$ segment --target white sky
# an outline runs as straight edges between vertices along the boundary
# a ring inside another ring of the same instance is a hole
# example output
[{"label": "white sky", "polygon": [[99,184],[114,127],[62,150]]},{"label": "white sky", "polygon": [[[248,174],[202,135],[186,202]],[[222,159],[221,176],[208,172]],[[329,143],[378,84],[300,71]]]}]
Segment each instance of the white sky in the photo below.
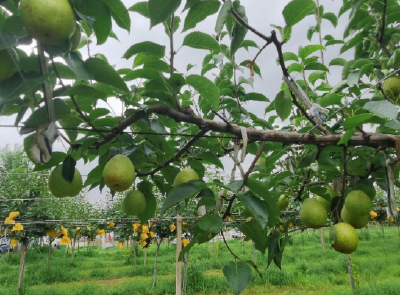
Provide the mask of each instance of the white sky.
[{"label": "white sky", "polygon": [[[130,46],[138,42],[151,41],[167,46],[166,54],[170,54],[168,50],[169,41],[161,24],[149,31],[150,21],[137,13],[130,13],[132,23],[130,35],[113,24],[113,29],[119,38],[119,42],[110,37],[105,45],[95,46],[96,41],[90,48],[91,54],[101,53],[106,55],[111,65],[115,65],[117,69],[131,67],[134,59],[126,60],[121,57]],[[281,12],[289,0],[241,0],[245,6],[250,25],[266,35],[270,35],[272,29],[271,24],[285,26],[284,19]],[[274,46],[270,44],[257,60],[262,73],[262,79],[256,75],[253,89],[249,88],[248,90],[265,94],[272,101],[280,89],[282,73],[276,62],[277,54]],[[319,44],[318,35],[314,34],[311,44],[306,38],[308,28],[316,25],[315,16],[308,16],[294,27],[290,41],[282,47],[284,52],[298,52],[298,47],[313,44]],[[175,67],[185,74],[187,63],[198,65],[189,72],[189,74],[200,74],[202,59],[209,51],[192,49],[188,47],[181,47],[175,59]],[[185,35],[193,31],[202,31],[209,34],[213,34],[217,15],[211,16],[194,28],[180,35],[184,20],[184,14],[181,18],[181,26],[175,36],[175,49],[179,48]],[[348,13],[339,19],[338,26],[336,30],[328,20],[322,20],[322,35],[330,34],[336,39],[342,39],[344,29],[348,21]],[[15,128],[0,128],[0,148],[6,145],[23,144],[23,139]],[[247,110],[252,112],[261,118],[264,118],[264,110],[270,104],[266,102],[251,102],[246,105]],[[336,0],[320,0],[320,4],[325,7],[325,12],[332,12],[336,14],[342,5],[342,1]],[[339,45],[328,46],[325,55],[325,62],[327,66],[332,59],[339,56]],[[329,81],[332,86],[341,81],[341,67],[330,67]],[[244,48],[239,50],[236,58],[237,62],[253,58],[258,51],[251,47],[248,53]],[[97,160],[93,163],[84,165],[80,161],[77,167],[83,175],[88,173],[96,166]],[[94,190],[89,193],[90,200],[104,200],[106,189],[101,195],[98,190]],[[252,33],[248,32],[246,39],[254,40],[259,46],[263,46],[264,42]],[[0,117],[0,124],[14,124],[14,117]],[[121,110],[120,104],[110,98],[109,103],[117,113]],[[227,158],[222,161],[228,174],[232,168],[232,162]],[[250,165],[252,157],[250,154],[243,165],[245,169]],[[128,8],[139,1],[123,0]],[[57,142],[54,148],[60,151],[65,151],[63,145]],[[340,57],[352,59],[352,50]],[[88,57],[86,48],[81,49],[84,59]],[[246,68],[244,77],[249,78],[249,72]],[[178,12],[182,11],[181,7]]]}]

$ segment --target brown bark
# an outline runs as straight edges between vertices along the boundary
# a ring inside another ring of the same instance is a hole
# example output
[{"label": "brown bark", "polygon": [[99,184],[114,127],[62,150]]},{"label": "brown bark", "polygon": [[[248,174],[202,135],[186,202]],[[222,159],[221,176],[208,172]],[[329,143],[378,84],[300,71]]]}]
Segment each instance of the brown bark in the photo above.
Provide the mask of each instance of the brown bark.
[{"label": "brown bark", "polygon": [[22,244],[22,246],[20,254],[20,263],[18,279],[18,291],[19,293],[22,291],[23,283],[23,278],[25,265],[26,259],[26,254],[27,250],[28,242],[27,240],[24,240]]}]

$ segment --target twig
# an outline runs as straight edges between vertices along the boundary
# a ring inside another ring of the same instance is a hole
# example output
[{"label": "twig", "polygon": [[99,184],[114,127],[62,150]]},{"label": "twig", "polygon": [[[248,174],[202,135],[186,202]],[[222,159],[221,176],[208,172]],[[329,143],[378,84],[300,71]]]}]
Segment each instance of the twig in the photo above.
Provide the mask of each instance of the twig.
[{"label": "twig", "polygon": [[269,42],[267,42],[257,53],[253,60],[252,61],[253,64],[255,64],[256,60],[264,49],[271,43]]},{"label": "twig", "polygon": [[[75,95],[69,95],[70,98],[75,107],[76,111],[79,113],[83,120],[87,122],[90,127],[92,127],[93,131],[97,130],[96,129],[96,128],[90,120],[83,112],[80,108],[74,96]],[[61,85],[64,90],[67,89],[67,88],[63,82],[56,66],[52,55],[50,55],[50,59],[52,64],[52,67]],[[102,137],[105,138],[105,135],[99,131],[95,131]]]},{"label": "twig", "polygon": [[164,167],[167,166],[174,161],[178,160],[180,156],[186,152],[194,143],[206,133],[208,132],[208,129],[204,129],[200,130],[187,144],[178,151],[174,157],[160,165],[158,167],[151,171],[142,173],[137,173],[137,176],[152,176],[159,171]]},{"label": "twig", "polygon": [[380,33],[376,35],[377,39],[377,40],[380,45],[382,49],[390,59],[392,55],[385,44],[384,45],[383,39],[385,30],[386,22],[387,3],[387,0],[384,0],[383,7],[382,19]]},{"label": "twig", "polygon": [[[322,35],[321,20],[321,16],[320,5],[319,0],[316,0],[317,6],[317,24],[319,27],[319,32],[318,30],[319,38],[319,42],[322,47]],[[322,49],[320,51],[321,59],[321,63],[324,64],[325,64],[324,59],[324,53]],[[325,80],[327,84],[329,84],[327,75],[325,72]]]},{"label": "twig", "polygon": [[[172,75],[174,72],[174,59],[175,55],[174,46],[174,20],[175,16],[174,13],[171,17],[171,23],[169,28],[170,46],[170,74]],[[175,99],[177,109],[179,110],[182,108],[181,107],[178,96],[175,90],[173,90],[173,95]]]},{"label": "twig", "polygon": [[[301,201],[301,196],[304,191],[305,188],[310,181],[311,173],[312,173],[312,169],[310,168],[308,171],[307,175],[302,185],[299,190],[296,198],[294,199],[297,201]],[[319,145],[318,148],[313,160],[313,162],[317,160],[318,160],[319,157],[321,153],[322,149]]]},{"label": "twig", "polygon": [[238,260],[241,260],[231,249],[228,244],[224,236],[223,230],[221,230],[220,233],[227,248],[233,257]]}]

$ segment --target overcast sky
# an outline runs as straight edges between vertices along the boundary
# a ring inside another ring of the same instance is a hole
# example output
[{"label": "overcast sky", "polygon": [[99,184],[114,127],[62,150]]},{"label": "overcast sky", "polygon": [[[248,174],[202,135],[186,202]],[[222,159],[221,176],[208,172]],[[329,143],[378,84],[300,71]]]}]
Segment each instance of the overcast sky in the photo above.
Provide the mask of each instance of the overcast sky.
[{"label": "overcast sky", "polygon": [[[119,41],[109,38],[106,44],[98,46],[94,43],[90,49],[91,54],[100,53],[106,55],[110,63],[118,68],[132,68],[133,58],[126,60],[121,57],[132,44],[145,41],[152,41],[167,46],[166,54],[169,54],[168,47],[169,41],[161,24],[149,30],[150,24],[148,19],[136,13],[130,13],[132,24],[130,33],[120,29],[114,24],[113,29],[119,38]],[[250,25],[266,35],[269,35],[272,29],[272,24],[284,27],[285,23],[281,12],[289,0],[246,0],[241,2],[245,5]],[[265,94],[272,101],[280,89],[282,73],[276,62],[277,55],[275,47],[271,45],[261,55],[257,60],[262,73],[262,79],[256,75],[253,89],[249,88],[248,90]],[[291,40],[283,46],[283,51],[297,53],[300,45],[319,44],[318,35],[314,34],[311,44],[307,39],[307,32],[308,28],[316,25],[315,16],[308,16],[293,28]],[[177,55],[175,67],[181,72],[186,73],[186,65],[189,63],[197,65],[188,74],[200,74],[202,61],[208,51],[202,50],[195,50],[188,47],[181,47]],[[175,36],[175,48],[179,48],[185,35],[193,31],[202,31],[209,34],[213,34],[217,15],[211,16],[194,28],[180,35],[186,13],[181,16],[181,28]],[[23,139],[16,128],[0,128],[0,148],[6,145],[23,144]],[[348,21],[348,13],[340,18],[336,30],[328,20],[322,20],[322,33],[331,35],[336,39],[342,39],[344,28]],[[251,102],[244,107],[261,118],[264,118],[264,110],[270,104],[265,102]],[[332,12],[336,14],[342,5],[342,1],[336,0],[320,0],[320,4],[325,7],[325,12]],[[236,58],[238,62],[249,59],[253,59],[258,50],[251,48],[248,53],[244,48],[239,50]],[[332,86],[339,82],[342,68],[336,66],[330,68],[329,82]],[[328,66],[330,60],[339,56],[339,45],[328,47],[325,53],[325,62]],[[93,169],[97,163],[97,161],[87,166],[80,162],[77,167],[84,176]],[[99,191],[89,192],[90,199],[103,200],[106,192],[101,195]],[[263,46],[264,42],[252,33],[248,32],[246,39],[254,40],[259,46]],[[15,117],[0,117],[0,124],[13,124]],[[224,159],[225,172],[230,173],[232,166],[231,160]],[[110,104],[117,113],[121,109],[119,104],[114,100],[109,100]],[[58,141],[55,145],[55,150],[65,151],[64,146]],[[123,0],[128,8],[139,1]],[[244,165],[245,170],[251,162],[252,157],[248,156]],[[88,57],[86,47],[81,50],[85,59]],[[339,57],[350,58],[351,51]],[[249,79],[249,71],[245,70],[243,76]],[[182,6],[178,11],[177,16],[182,10]]]}]

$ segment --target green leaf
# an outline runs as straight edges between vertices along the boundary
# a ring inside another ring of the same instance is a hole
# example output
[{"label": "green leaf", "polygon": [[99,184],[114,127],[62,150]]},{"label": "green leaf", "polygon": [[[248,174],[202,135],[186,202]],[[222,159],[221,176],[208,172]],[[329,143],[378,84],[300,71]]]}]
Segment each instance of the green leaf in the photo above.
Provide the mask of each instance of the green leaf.
[{"label": "green leaf", "polygon": [[257,197],[251,192],[247,192],[240,198],[240,202],[243,203],[246,208],[251,214],[259,223],[260,224],[262,229],[266,227],[268,220],[268,214],[265,202],[261,200],[261,199]]},{"label": "green leaf", "polygon": [[23,80],[20,75],[15,75],[9,79],[5,80],[0,83],[0,104],[14,98],[18,97],[23,94],[30,92],[36,88],[45,81],[46,77],[35,74],[30,75],[25,75]]},{"label": "green leaf", "polygon": [[147,18],[150,18],[148,6],[148,2],[146,1],[142,2],[139,2],[135,4],[129,8],[129,11],[136,12]]},{"label": "green leaf", "polygon": [[322,17],[324,19],[326,19],[330,21],[334,27],[336,27],[338,23],[338,19],[336,15],[334,13],[330,12],[326,13],[324,13]]},{"label": "green leaf", "polygon": [[301,47],[299,49],[299,57],[303,59],[303,60],[307,58],[308,56],[317,51],[321,50],[325,50],[325,47],[321,45],[307,45],[309,46]]},{"label": "green leaf", "polygon": [[223,227],[223,222],[222,218],[218,215],[214,214],[206,214],[199,219],[198,224],[200,228],[204,231],[213,233],[215,234],[220,232]]},{"label": "green leaf", "polygon": [[160,45],[156,43],[154,43],[150,41],[146,41],[144,42],[138,43],[130,47],[123,56],[123,58],[129,59],[131,57],[136,54],[140,53],[153,56],[157,58],[157,59],[161,58],[165,56],[165,46]]},{"label": "green leaf", "polygon": [[73,159],[69,154],[65,159],[62,165],[62,175],[65,180],[69,182],[72,182],[75,174],[76,159]]},{"label": "green leaf", "polygon": [[347,145],[348,142],[355,133],[356,132],[355,129],[350,129],[352,130],[347,131],[343,136],[339,142],[338,141],[337,145],[343,145],[341,144]]},{"label": "green leaf", "polygon": [[113,18],[119,27],[123,28],[129,32],[130,31],[131,21],[129,14],[125,6],[121,0],[103,0],[107,5],[110,11]]},{"label": "green leaf", "polygon": [[234,290],[235,295],[238,295],[247,287],[251,280],[252,275],[252,271],[250,267],[246,263],[242,261],[236,262],[229,262],[225,265],[223,269],[223,273],[228,282],[229,286]]},{"label": "green leaf", "polygon": [[332,105],[340,105],[341,103],[342,95],[335,93],[331,93],[333,94],[328,94],[322,97],[318,102],[322,107],[326,107]]},{"label": "green leaf", "polygon": [[152,80],[162,80],[162,75],[158,71],[151,69],[140,69],[129,72],[123,79],[125,81],[131,81],[139,78],[143,79]]},{"label": "green leaf", "polygon": [[[297,55],[291,52],[286,52],[284,53],[283,54],[284,60],[287,61],[292,61],[290,60],[296,61],[298,62],[299,60]],[[279,64],[279,60],[277,60],[277,64]]]},{"label": "green leaf", "polygon": [[193,32],[184,37],[183,45],[198,49],[204,49],[212,51],[216,51],[218,52],[220,51],[220,47],[218,43],[214,38],[207,34],[200,32]]},{"label": "green leaf", "polygon": [[[31,115],[24,123],[26,126],[35,127],[46,124],[49,122],[48,120],[46,108],[43,106],[33,112]],[[70,107],[67,103],[60,99],[54,99],[55,116],[56,120],[60,120],[61,119],[66,115],[70,114]]]},{"label": "green leaf", "polygon": [[212,164],[217,166],[218,167],[222,169],[224,169],[224,167],[222,163],[218,157],[214,154],[210,152],[204,152],[198,155],[198,157],[202,160],[208,163],[208,164]]},{"label": "green leaf", "polygon": [[146,207],[144,212],[143,212],[138,216],[142,224],[146,223],[146,222],[154,216],[157,206],[157,201],[155,197],[152,192],[152,189],[153,185],[148,181],[143,181],[137,185],[138,189],[138,190],[142,192],[146,199]]},{"label": "green leaf", "polygon": [[288,118],[289,114],[290,115],[292,107],[292,102],[291,98],[287,95],[286,95],[284,91],[280,91],[276,97],[275,100],[275,108],[278,115],[282,120],[283,121]]},{"label": "green leaf", "polygon": [[206,0],[208,1],[204,1],[198,2],[191,7],[185,19],[184,28],[183,27],[183,32],[196,27],[196,25],[200,22],[204,20],[209,16],[214,14],[218,12],[220,5],[219,1],[211,0]]},{"label": "green leaf", "polygon": [[220,99],[218,89],[213,82],[206,78],[198,75],[191,75],[186,78],[186,82],[187,84],[192,86],[203,98],[204,99],[209,102],[213,109],[214,109],[218,108],[220,101]]},{"label": "green leaf", "polygon": [[255,244],[256,249],[260,251],[261,253],[265,254],[268,242],[268,233],[269,229],[267,228],[262,229],[260,225],[257,221],[253,219],[249,222],[245,222],[240,224],[239,226],[239,230],[248,238],[252,240]]},{"label": "green leaf", "polygon": [[92,79],[92,76],[83,60],[81,58],[79,54],[75,52],[71,51],[69,52],[63,56],[65,61],[70,69],[74,72],[78,81],[81,80],[88,80]]},{"label": "green leaf", "polygon": [[90,86],[82,85],[77,85],[66,89],[66,90],[62,92],[62,96],[78,95],[88,97],[100,99],[105,99],[108,97],[105,93],[98,90]]},{"label": "green leaf", "polygon": [[334,60],[333,58],[329,64],[329,66],[333,66],[335,65],[339,66],[343,66],[347,64],[347,60],[346,60],[342,58],[335,58]]},{"label": "green leaf", "polygon": [[250,178],[246,180],[246,186],[255,194],[260,198],[262,198],[265,202],[268,214],[268,223],[266,224],[270,225],[268,226],[275,225],[280,221],[280,211],[278,207],[278,203],[276,199],[272,198],[272,197],[269,193],[267,187],[261,182],[257,180]]},{"label": "green leaf", "polygon": [[269,102],[269,99],[264,95],[260,93],[256,93],[252,92],[251,93],[247,93],[244,99],[244,101],[260,101]]},{"label": "green leaf", "polygon": [[366,103],[363,108],[368,111],[377,116],[381,118],[394,120],[397,119],[398,115],[398,111],[396,107],[390,102],[385,100],[383,101],[371,101]]},{"label": "green leaf", "polygon": [[398,67],[400,64],[400,49],[395,49],[387,64],[387,67],[394,68],[394,67]]},{"label": "green leaf", "polygon": [[127,86],[123,80],[115,70],[114,68],[110,66],[107,62],[99,58],[89,58],[85,63],[89,70],[92,74],[95,80],[115,87],[127,93],[130,91]]},{"label": "green leaf", "polygon": [[374,116],[374,115],[367,113],[362,114],[356,115],[347,119],[343,122],[343,127],[344,125],[345,130],[349,130],[354,128],[360,126],[365,123],[370,122],[370,121]]},{"label": "green leaf", "polygon": [[[237,50],[240,48],[241,44],[244,40],[247,33],[248,29],[243,26],[236,21],[235,20],[234,26],[232,32],[232,38],[231,42],[230,51],[231,56],[234,56]],[[236,11],[240,16],[247,24],[248,20],[248,19],[246,15],[245,8],[241,5],[237,7],[236,6],[235,4],[240,2],[234,2],[234,7]]]},{"label": "green leaf", "polygon": [[308,15],[313,12],[316,7],[315,1],[311,0],[294,0],[285,6],[285,7],[283,11],[283,15],[287,26],[291,27],[302,20],[303,19]]},{"label": "green leaf", "polygon": [[161,210],[161,214],[164,214],[166,210],[167,210],[173,206],[186,199],[190,198],[194,196],[201,190],[199,187],[192,183],[185,183],[173,188],[169,193],[163,205]]},{"label": "green leaf", "polygon": [[[280,240],[281,242],[281,236],[280,232],[277,231],[272,233],[270,234],[272,235],[268,236],[268,263],[267,261],[268,267],[272,261],[279,255],[282,253],[280,252],[284,250],[282,249],[281,251],[281,245]],[[280,262],[279,265],[276,263],[279,268],[280,268]]]},{"label": "green leaf", "polygon": [[103,176],[102,174],[104,169],[104,165],[99,165],[91,171],[89,173],[85,182],[84,186],[86,187],[94,184],[99,183],[102,181]]},{"label": "green leaf", "polygon": [[75,1],[75,7],[77,11],[86,16],[88,16],[92,19],[95,19],[91,25],[95,33],[97,40],[97,45],[104,44],[108,38],[110,34],[112,27],[112,21],[110,11],[107,5],[103,1],[93,0],[87,0],[83,1]]},{"label": "green leaf", "polygon": [[163,22],[173,15],[174,13],[180,5],[181,4],[181,0],[149,0],[148,3],[149,14],[151,22],[151,27],[153,27],[158,24]]},{"label": "green leaf", "polygon": [[217,20],[215,28],[215,33],[216,31],[217,36],[220,36],[223,29],[223,27],[227,19],[231,12],[232,4],[231,0],[226,0],[220,10]]},{"label": "green leaf", "polygon": [[319,62],[311,62],[307,64],[306,64],[304,68],[304,70],[319,70],[328,72],[329,70],[325,65]]}]

